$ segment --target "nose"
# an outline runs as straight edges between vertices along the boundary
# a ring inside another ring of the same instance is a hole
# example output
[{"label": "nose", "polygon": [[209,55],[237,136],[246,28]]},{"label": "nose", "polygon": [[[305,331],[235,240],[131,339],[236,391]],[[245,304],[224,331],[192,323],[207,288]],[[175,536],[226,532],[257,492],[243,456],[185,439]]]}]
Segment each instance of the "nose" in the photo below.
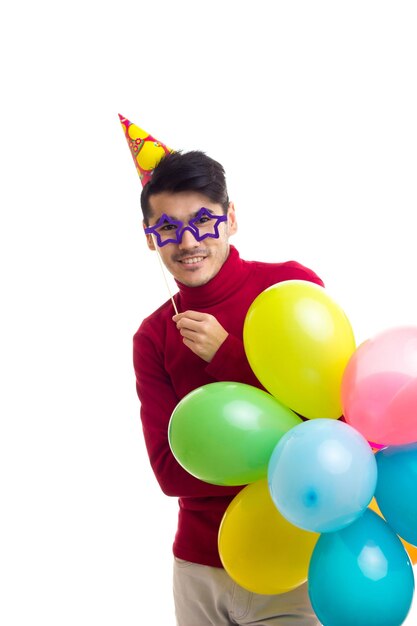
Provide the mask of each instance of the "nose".
[{"label": "nose", "polygon": [[182,249],[186,249],[194,247],[198,247],[199,243],[190,227],[185,227],[181,234],[181,238],[178,245]]}]

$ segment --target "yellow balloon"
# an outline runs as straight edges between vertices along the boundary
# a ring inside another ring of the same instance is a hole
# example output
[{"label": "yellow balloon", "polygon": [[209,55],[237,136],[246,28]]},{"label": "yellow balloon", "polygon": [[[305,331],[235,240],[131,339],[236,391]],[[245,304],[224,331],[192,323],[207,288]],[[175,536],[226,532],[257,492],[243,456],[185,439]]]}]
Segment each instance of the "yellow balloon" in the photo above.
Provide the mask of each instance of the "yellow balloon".
[{"label": "yellow balloon", "polygon": [[245,318],[243,335],[245,351],[251,368],[259,380],[270,393],[289,408],[307,418],[339,418],[343,412],[341,404],[341,382],[346,365],[356,348],[354,336],[349,320],[342,309],[329,297],[324,288],[314,283],[300,280],[290,280],[273,285],[261,293],[252,303]]},{"label": "yellow balloon", "polygon": [[245,589],[258,594],[277,594],[289,591],[304,583],[307,579],[309,563],[315,545],[320,535],[316,533],[303,530],[293,525],[283,517],[273,503],[266,479],[262,479],[247,486],[237,494],[227,508],[220,525],[218,543],[220,558],[225,569],[232,579]]}]

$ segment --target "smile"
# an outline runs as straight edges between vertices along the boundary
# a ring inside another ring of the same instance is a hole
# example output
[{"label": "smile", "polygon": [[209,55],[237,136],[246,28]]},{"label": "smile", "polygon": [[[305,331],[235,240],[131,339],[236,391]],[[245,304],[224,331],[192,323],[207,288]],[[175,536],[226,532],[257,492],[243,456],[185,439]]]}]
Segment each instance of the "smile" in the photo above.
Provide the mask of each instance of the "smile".
[{"label": "smile", "polygon": [[188,264],[186,265],[196,264],[204,260],[204,257],[200,256],[195,256],[197,257],[192,257],[184,259],[180,261],[183,264]]}]

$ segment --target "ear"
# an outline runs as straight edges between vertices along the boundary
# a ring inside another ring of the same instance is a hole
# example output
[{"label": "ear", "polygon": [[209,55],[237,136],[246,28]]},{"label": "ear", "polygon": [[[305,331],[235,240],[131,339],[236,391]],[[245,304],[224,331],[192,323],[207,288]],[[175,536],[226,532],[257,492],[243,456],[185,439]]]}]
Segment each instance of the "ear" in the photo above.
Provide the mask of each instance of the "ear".
[{"label": "ear", "polygon": [[237,222],[234,203],[229,201],[229,205],[227,213],[228,219],[227,226],[228,224],[228,232],[229,236],[235,234],[237,231]]},{"label": "ear", "polygon": [[[147,245],[149,249],[154,251],[155,249],[154,241],[152,235],[150,234],[145,234]],[[146,226],[147,227],[145,223],[143,222],[142,221],[142,226],[145,231]]]}]

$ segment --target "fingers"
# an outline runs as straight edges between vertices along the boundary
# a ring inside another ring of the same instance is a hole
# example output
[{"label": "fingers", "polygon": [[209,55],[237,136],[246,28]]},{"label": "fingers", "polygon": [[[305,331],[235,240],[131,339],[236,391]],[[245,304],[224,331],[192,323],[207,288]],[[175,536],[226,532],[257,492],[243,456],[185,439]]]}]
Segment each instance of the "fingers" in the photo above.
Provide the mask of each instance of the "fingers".
[{"label": "fingers", "polygon": [[197,321],[201,321],[205,319],[205,318],[209,316],[209,314],[208,314],[203,313],[195,311],[190,310],[174,315],[172,318],[175,323],[185,318]]},{"label": "fingers", "polygon": [[210,314],[193,311],[186,311],[172,317],[183,339],[184,344],[196,354],[208,362],[212,359],[219,347],[226,339],[228,334],[226,330],[222,327],[214,316]]},{"label": "fingers", "polygon": [[176,315],[172,318],[181,334],[184,334],[183,331],[200,332],[206,332],[210,326],[213,320],[213,316],[209,314],[201,313],[193,311],[189,311]]},{"label": "fingers", "polygon": [[195,344],[193,350],[206,349],[202,346],[210,345],[215,337],[218,324],[217,320],[211,314],[201,313],[194,311],[187,311],[172,317],[175,322],[178,330],[183,338],[185,344],[191,347],[190,343]]}]

